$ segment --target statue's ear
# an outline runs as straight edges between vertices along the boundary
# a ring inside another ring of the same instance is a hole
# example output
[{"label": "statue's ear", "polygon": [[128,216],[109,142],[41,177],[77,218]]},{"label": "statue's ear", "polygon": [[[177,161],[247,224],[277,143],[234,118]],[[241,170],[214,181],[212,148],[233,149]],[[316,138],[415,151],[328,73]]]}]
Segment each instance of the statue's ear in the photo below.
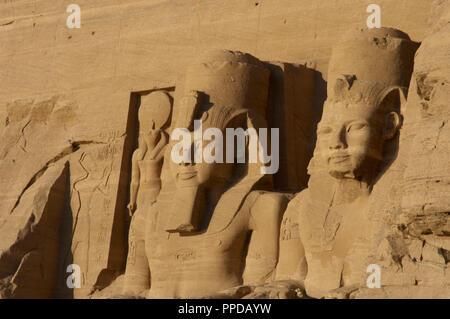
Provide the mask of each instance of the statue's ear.
[{"label": "statue's ear", "polygon": [[195,115],[205,99],[205,95],[203,92],[192,90],[182,97],[180,101],[180,106],[178,111],[176,114],[176,127],[185,127],[191,129],[193,128],[193,123]]},{"label": "statue's ear", "polygon": [[405,88],[399,87],[391,87],[384,92],[380,100],[380,110],[384,113],[383,135],[383,139],[388,140],[394,137],[401,127],[403,120],[403,118],[401,114],[404,109],[406,105],[406,99]]}]

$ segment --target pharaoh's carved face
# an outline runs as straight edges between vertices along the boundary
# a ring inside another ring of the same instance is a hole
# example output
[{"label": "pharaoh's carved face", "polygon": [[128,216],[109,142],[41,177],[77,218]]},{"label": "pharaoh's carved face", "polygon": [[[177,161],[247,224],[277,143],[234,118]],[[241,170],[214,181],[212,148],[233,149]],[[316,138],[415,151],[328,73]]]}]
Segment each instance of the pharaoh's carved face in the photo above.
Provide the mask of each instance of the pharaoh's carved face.
[{"label": "pharaoh's carved face", "polygon": [[[191,139],[193,142],[191,145],[191,162],[171,163],[171,172],[178,188],[189,187],[197,187],[202,186],[208,188],[212,188],[223,185],[225,183],[231,178],[233,166],[232,164],[214,162],[210,163],[206,162],[204,157],[203,152],[212,141],[202,140],[194,141],[194,134],[191,132]],[[198,153],[197,158],[201,155],[201,162],[194,162],[195,154],[196,149]],[[213,156],[216,150],[215,148],[212,153]],[[225,158],[225,154],[223,154],[223,158]]]},{"label": "pharaoh's carved face", "polygon": [[317,145],[330,175],[336,178],[357,178],[362,177],[367,170],[370,170],[372,165],[382,158],[383,146],[383,116],[378,115],[372,108],[338,102],[331,105],[326,105],[321,122],[319,123],[317,131]]}]

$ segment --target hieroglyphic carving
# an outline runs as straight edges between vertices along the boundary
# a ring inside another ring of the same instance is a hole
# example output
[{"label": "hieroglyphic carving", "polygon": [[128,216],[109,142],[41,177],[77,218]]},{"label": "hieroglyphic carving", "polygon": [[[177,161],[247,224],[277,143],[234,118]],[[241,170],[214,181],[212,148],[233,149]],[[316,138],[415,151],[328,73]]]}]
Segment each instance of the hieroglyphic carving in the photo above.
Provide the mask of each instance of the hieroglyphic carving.
[{"label": "hieroglyphic carving", "polygon": [[[73,221],[70,251],[65,252],[64,265],[75,264],[80,266],[82,277],[81,288],[72,290],[76,297],[85,298],[89,293],[105,284],[102,277],[110,276],[110,280],[114,279],[114,274],[105,275],[105,271],[114,273],[113,269],[109,270],[113,253],[110,247],[116,201],[116,193],[119,178],[118,174],[120,161],[122,138],[117,138],[118,133],[112,132],[98,142],[90,142],[85,145],[81,144],[77,156],[71,160],[71,193],[70,202]],[[120,266],[116,266],[116,271],[120,270]]]}]

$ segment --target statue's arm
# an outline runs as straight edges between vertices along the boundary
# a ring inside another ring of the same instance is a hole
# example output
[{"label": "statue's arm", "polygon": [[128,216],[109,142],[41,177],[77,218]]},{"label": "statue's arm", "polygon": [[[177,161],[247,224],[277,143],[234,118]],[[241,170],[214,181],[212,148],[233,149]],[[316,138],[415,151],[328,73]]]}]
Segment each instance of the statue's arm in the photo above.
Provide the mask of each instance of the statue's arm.
[{"label": "statue's arm", "polygon": [[128,207],[130,212],[130,215],[132,215],[136,209],[136,204],[137,196],[139,188],[140,180],[140,170],[138,164],[138,159],[140,152],[139,148],[138,149],[134,151],[132,158],[131,178],[130,191],[130,202]]},{"label": "statue's arm", "polygon": [[284,212],[288,203],[288,199],[284,194],[271,193],[267,193],[259,196],[251,209],[250,228],[252,232],[248,248],[246,263],[243,276],[244,284],[249,284],[262,283],[273,279],[274,273],[278,258],[279,246],[280,223]]}]

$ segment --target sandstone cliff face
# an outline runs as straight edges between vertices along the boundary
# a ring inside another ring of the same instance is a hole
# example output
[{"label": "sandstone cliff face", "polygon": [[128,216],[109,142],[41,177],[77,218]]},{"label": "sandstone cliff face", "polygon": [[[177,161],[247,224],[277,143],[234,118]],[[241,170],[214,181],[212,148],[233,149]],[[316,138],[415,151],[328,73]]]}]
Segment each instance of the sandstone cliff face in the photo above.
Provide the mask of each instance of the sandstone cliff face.
[{"label": "sandstone cliff face", "polygon": [[[111,294],[98,292],[111,284],[125,269],[128,247],[127,241],[130,219],[127,212],[131,174],[131,156],[137,145],[138,125],[137,112],[141,96],[156,90],[165,90],[175,101],[174,110],[176,114],[186,67],[201,53],[213,49],[231,49],[250,53],[265,62],[265,67],[271,72],[266,121],[270,127],[280,127],[280,172],[274,176],[271,191],[298,191],[308,184],[307,166],[315,145],[314,128],[321,116],[327,89],[327,71],[333,47],[344,31],[365,26],[369,1],[350,0],[314,1],[305,0],[147,1],[128,0],[113,4],[109,1],[77,1],[82,9],[82,29],[67,29],[66,1],[16,0],[0,3],[0,180],[0,298],[84,298],[117,295],[122,289],[122,277],[114,281]],[[374,189],[370,209],[373,225],[368,244],[372,249],[363,262],[380,264],[384,290],[357,290],[353,297],[450,297],[450,216],[450,148],[449,100],[450,66],[450,13],[448,1],[404,0],[398,1],[380,0],[383,26],[391,26],[406,32],[414,41],[422,42],[417,54],[400,136],[398,153]],[[66,286],[67,265],[79,264],[81,271],[81,289],[71,289]]]},{"label": "sandstone cliff face", "polygon": [[[11,241],[2,241],[5,251],[17,245],[24,250],[21,254],[32,253],[36,249],[21,242],[29,242],[28,233],[35,233],[25,227],[37,228],[40,237],[51,236],[52,256],[46,256],[42,268],[47,272],[57,275],[58,280],[52,283],[51,297],[71,296],[73,292],[67,289],[65,281],[67,266],[71,264],[83,264],[82,282],[84,286],[92,286],[106,278],[122,267],[122,259],[113,255],[125,255],[124,248],[126,237],[124,228],[120,229],[122,219],[113,226],[117,205],[125,205],[124,195],[118,194],[118,186],[112,186],[120,184],[122,159],[121,154],[125,137],[118,134],[106,136],[100,133],[91,140],[82,133],[77,140],[70,130],[78,124],[77,113],[78,107],[74,101],[60,96],[54,96],[47,98],[17,101],[7,105],[7,122],[1,142],[0,169],[2,177],[1,190],[1,201],[2,239],[11,238]],[[62,181],[56,186],[52,186],[52,181],[46,181],[48,172],[65,163]],[[12,241],[17,235],[18,231],[24,233],[18,243]],[[50,192],[48,199],[42,195],[40,189],[45,192]],[[37,214],[50,215],[44,218],[32,217]],[[53,229],[49,235],[45,234],[47,228]],[[114,226],[117,237],[111,233]],[[14,266],[5,261],[3,265]],[[44,247],[49,240],[43,240]],[[51,195],[55,191],[59,195]],[[83,293],[81,288],[77,293]],[[34,297],[45,296],[39,294]]]},{"label": "sandstone cliff face", "polygon": [[[448,126],[449,112],[449,67],[450,63],[449,48],[449,1],[435,1],[433,23],[428,36],[424,40],[416,54],[415,65],[404,116],[405,120],[401,133],[399,152],[395,162],[380,183],[378,198],[388,199],[373,204],[372,211],[375,220],[381,223],[375,236],[378,248],[374,259],[383,267],[383,283],[392,287],[384,288],[384,296],[394,297],[422,298],[426,297],[441,298],[448,298],[450,294],[449,287],[450,271],[448,267],[449,257],[449,182],[448,178],[449,130]],[[365,291],[360,297],[366,297],[372,294],[379,297],[383,294]]]},{"label": "sandstone cliff face", "polygon": [[68,164],[63,162],[49,168],[39,176],[37,180],[25,190],[16,204],[13,211],[7,216],[2,216],[1,222],[2,243],[0,259],[1,279],[1,298],[50,298],[55,296],[56,284],[58,279],[59,251],[62,220],[66,208],[67,194]]}]

